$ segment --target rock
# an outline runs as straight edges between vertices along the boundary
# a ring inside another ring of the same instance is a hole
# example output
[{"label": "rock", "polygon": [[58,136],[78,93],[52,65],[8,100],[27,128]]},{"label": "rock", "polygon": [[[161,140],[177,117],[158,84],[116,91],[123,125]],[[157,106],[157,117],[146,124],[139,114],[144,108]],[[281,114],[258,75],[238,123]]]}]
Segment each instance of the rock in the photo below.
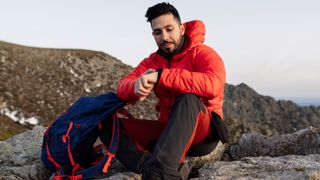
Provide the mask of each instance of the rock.
[{"label": "rock", "polygon": [[225,145],[219,141],[219,142],[216,148],[209,154],[205,156],[195,157],[187,157],[186,160],[192,163],[193,167],[193,168],[198,169],[202,167],[205,164],[209,162],[217,161],[221,160],[225,150],[226,146],[227,145]]},{"label": "rock", "polygon": [[303,129],[291,134],[282,135],[278,136],[267,137],[259,134],[244,134],[240,140],[238,145],[231,146],[230,151],[230,158],[234,160],[239,159],[243,157],[254,156],[271,156],[273,157],[293,154],[298,155],[316,154],[320,154],[320,134],[319,136],[320,129],[312,127],[308,127],[310,128]]},{"label": "rock", "polygon": [[[247,157],[234,161],[219,161],[226,146],[220,143],[215,150],[209,156],[188,159],[195,162],[198,167],[204,166],[199,169],[199,179],[264,179],[268,178],[273,179],[320,179],[320,154],[318,148],[319,142],[318,129],[311,127],[291,134],[267,138],[261,135],[257,138],[257,134],[247,134],[242,138],[251,137],[247,144],[242,140],[242,144],[238,146],[238,150],[233,152],[242,152],[237,154],[238,158],[251,155],[243,152],[247,151],[250,152],[255,147],[260,150],[254,151],[250,154],[259,155],[257,152],[265,152],[262,147],[265,147],[270,152],[274,152],[273,155],[284,155],[288,153],[306,154],[307,156],[297,155],[289,155],[277,157],[262,156],[258,157]],[[50,173],[44,166],[40,160],[42,138],[45,128],[36,125],[33,129],[12,137],[6,141],[0,141],[0,180],[32,179],[36,180],[49,179]],[[116,180],[114,179],[135,180],[141,180],[141,175],[130,172],[118,161],[114,159],[107,174],[95,177],[95,179]],[[279,150],[278,148],[284,149],[289,146],[283,146],[286,143],[297,148],[290,151]],[[259,141],[252,141],[252,139],[260,139]],[[310,153],[319,153],[317,154],[307,155]],[[246,149],[242,146],[250,146]],[[278,142],[279,146],[275,146]],[[267,144],[269,146],[261,146]]]},{"label": "rock", "polygon": [[[50,173],[45,167],[42,163],[40,159],[41,155],[41,149],[43,134],[46,128],[39,126],[35,126],[33,129],[17,135],[11,138],[6,141],[0,141],[0,180],[3,179],[49,179]],[[134,173],[128,171],[117,159],[113,159],[112,163],[109,169],[107,174],[98,176],[95,178],[100,179],[141,179],[141,175]],[[189,158],[188,160],[194,163],[196,168],[202,167],[205,163],[213,161],[220,160],[223,154],[225,147],[226,146],[219,142],[215,150],[210,154],[206,156],[200,157]]]},{"label": "rock", "polygon": [[141,175],[131,172],[124,172],[122,173],[118,173],[110,177],[106,178],[102,178],[101,180],[141,180]]},{"label": "rock", "polygon": [[247,157],[242,159],[238,161],[225,162],[221,161],[209,163],[199,170],[200,174],[199,180],[203,179],[207,180],[209,179],[222,180],[251,179],[249,180],[260,179],[315,179],[320,179],[320,154],[315,154],[313,155],[304,156],[294,155],[290,155],[279,157]]},{"label": "rock", "polygon": [[41,161],[38,158],[37,160],[30,162],[25,165],[18,166],[14,165],[0,165],[0,180],[15,180],[20,179],[22,180],[27,179],[40,180],[44,179],[48,179],[49,177],[50,172],[47,170],[45,168]]},{"label": "rock", "polygon": [[8,179],[12,180],[21,179],[48,179],[49,175],[49,171],[46,170],[44,166],[40,160],[42,139],[45,128],[40,126],[35,126],[33,129],[17,135],[11,138],[6,141],[0,141],[0,180]]},{"label": "rock", "polygon": [[[41,149],[43,134],[46,128],[39,126],[35,126],[33,129],[17,135],[11,138],[6,141],[0,141],[0,180],[5,180],[10,179],[14,180],[19,179],[32,179],[37,180],[48,179],[51,173],[45,168],[44,164],[40,161],[41,153]],[[118,173],[122,173],[128,170],[119,162],[115,159],[114,159],[107,174],[102,176],[96,177],[99,179],[108,177]],[[121,175],[121,179],[129,179],[126,177],[139,177],[139,175],[134,173],[125,173]],[[119,174],[114,177],[120,177]]]},{"label": "rock", "polygon": [[1,165],[6,165],[10,164],[12,165],[21,166],[27,164],[36,160],[40,157],[41,151],[42,139],[45,128],[40,126],[35,126],[33,129],[17,135],[11,138],[6,141],[1,141],[0,144],[0,161]]},{"label": "rock", "polygon": [[[49,179],[50,173],[45,167],[40,160],[42,139],[45,128],[40,126],[35,126],[33,129],[17,135],[11,138],[6,141],[0,141],[0,179],[13,179],[11,180],[20,179]],[[128,171],[120,162],[114,159],[107,174],[95,177],[98,179],[128,179],[137,180],[141,179],[141,175],[134,173]],[[214,152],[207,156],[198,158],[192,158],[192,161],[201,166],[206,162],[216,159],[222,156],[221,153],[223,153],[224,145],[219,144]]]}]

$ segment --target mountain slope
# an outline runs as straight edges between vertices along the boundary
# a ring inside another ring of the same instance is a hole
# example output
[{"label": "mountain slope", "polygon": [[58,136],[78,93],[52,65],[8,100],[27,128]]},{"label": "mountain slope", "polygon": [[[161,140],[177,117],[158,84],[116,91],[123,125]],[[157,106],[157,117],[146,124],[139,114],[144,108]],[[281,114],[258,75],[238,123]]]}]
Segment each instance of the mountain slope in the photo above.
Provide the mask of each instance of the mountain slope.
[{"label": "mountain slope", "polygon": [[[39,120],[41,125],[46,125],[53,120],[70,105],[81,96],[102,94],[108,91],[115,90],[118,80],[123,76],[129,72],[132,68],[122,63],[114,57],[101,52],[82,50],[60,49],[54,49],[34,48],[16,45],[3,42],[0,42],[0,98],[4,99],[7,108],[12,111],[18,111],[21,115],[29,118],[34,116]],[[139,117],[146,114],[138,113]]]},{"label": "mountain slope", "polygon": [[287,101],[281,100],[277,101],[273,98],[269,96],[264,96],[260,95],[247,85],[243,83],[236,86],[230,85],[225,85],[225,95],[224,110],[225,118],[229,125],[233,135],[238,139],[244,132],[259,132],[265,135],[273,135],[291,133],[309,126],[319,127],[320,117],[320,107],[311,106],[307,107],[300,107],[292,101]]},{"label": "mountain slope", "polygon": [[25,131],[29,129],[30,127],[23,125],[20,124],[11,120],[9,117],[2,115],[0,115],[0,125],[1,129],[0,134],[0,141],[2,141],[14,135]]},{"label": "mountain slope", "polygon": [[[70,49],[59,49],[37,48],[22,46],[8,43],[0,41],[0,109],[6,109],[6,111],[17,112],[17,116],[27,119],[28,118],[34,117],[38,120],[40,125],[47,125],[77,99],[81,96],[92,95],[96,95],[115,90],[119,79],[130,72],[132,68],[113,57],[102,52]],[[266,135],[271,135],[285,133],[291,133],[299,129],[305,128],[311,125],[316,127],[320,127],[320,107],[300,107],[290,101],[277,101],[273,98],[268,96],[262,96],[257,93],[251,88],[244,84],[235,86],[226,84],[225,89],[225,96],[224,109],[225,119],[230,129],[233,143],[237,141],[244,132],[260,132]],[[147,101],[128,107],[136,118],[157,119],[157,114],[154,108],[157,100],[153,94]]]}]

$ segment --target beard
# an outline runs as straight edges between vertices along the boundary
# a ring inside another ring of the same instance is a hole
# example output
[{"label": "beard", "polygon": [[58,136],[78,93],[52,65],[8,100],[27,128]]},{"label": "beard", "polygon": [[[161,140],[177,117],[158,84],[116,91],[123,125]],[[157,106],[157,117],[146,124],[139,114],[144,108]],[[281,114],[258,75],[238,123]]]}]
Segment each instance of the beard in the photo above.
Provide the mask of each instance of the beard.
[{"label": "beard", "polygon": [[172,53],[173,52],[177,49],[178,45],[176,42],[169,42],[165,41],[161,43],[161,48],[164,52],[168,53]]},{"label": "beard", "polygon": [[163,52],[170,54],[174,54],[178,48],[179,48],[182,41],[182,35],[180,35],[179,39],[176,41],[173,40],[169,41],[162,41],[159,47]]}]

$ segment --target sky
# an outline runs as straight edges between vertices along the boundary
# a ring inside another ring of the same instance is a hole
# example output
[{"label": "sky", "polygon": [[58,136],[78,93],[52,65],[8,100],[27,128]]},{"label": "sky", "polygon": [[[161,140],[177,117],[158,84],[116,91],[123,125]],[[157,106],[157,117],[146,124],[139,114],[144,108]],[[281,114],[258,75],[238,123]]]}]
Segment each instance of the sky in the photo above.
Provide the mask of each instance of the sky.
[{"label": "sky", "polygon": [[[225,64],[227,76],[227,83],[235,85],[245,83],[254,89],[260,94],[271,96],[277,99],[289,99],[300,103],[304,102],[320,105],[320,0],[268,0],[264,1],[250,0],[214,0],[180,1],[168,1],[178,9],[183,22],[198,19],[203,21],[206,26],[206,38],[205,43],[215,49],[222,58]],[[26,1],[12,0],[0,0],[0,40],[35,47],[86,49],[105,52],[134,67],[144,58],[158,49],[151,33],[151,29],[144,16],[147,8],[161,1],[147,0],[134,1],[128,0],[109,1],[105,0],[57,0],[53,1],[45,0],[30,0]]]}]

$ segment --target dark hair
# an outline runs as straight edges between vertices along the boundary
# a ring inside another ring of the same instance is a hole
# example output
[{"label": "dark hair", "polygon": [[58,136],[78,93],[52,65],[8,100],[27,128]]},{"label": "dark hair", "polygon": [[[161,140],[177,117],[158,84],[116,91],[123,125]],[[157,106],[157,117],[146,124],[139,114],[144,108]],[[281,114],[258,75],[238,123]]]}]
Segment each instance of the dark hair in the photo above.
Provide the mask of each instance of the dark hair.
[{"label": "dark hair", "polygon": [[181,20],[178,12],[176,8],[169,3],[161,2],[163,3],[159,3],[151,7],[149,7],[146,13],[145,17],[147,18],[147,22],[150,22],[150,24],[152,20],[162,15],[171,13],[174,17],[175,18],[178,20],[179,24],[181,24]]}]

